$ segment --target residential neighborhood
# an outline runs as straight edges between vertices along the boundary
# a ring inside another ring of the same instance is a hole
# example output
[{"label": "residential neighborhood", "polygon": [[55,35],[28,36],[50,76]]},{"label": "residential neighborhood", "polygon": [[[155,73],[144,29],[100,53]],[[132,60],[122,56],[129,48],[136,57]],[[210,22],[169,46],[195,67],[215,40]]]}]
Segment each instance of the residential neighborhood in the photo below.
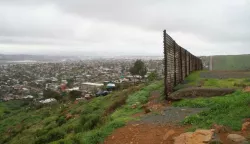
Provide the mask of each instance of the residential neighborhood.
[{"label": "residential neighborhood", "polygon": [[[58,63],[26,63],[10,64],[0,65],[0,101],[8,101],[14,99],[37,99],[45,103],[44,90],[51,90],[58,93],[62,96],[72,91],[81,91],[81,96],[76,97],[76,99],[84,99],[88,97],[93,96],[92,97],[100,95],[108,89],[112,91],[118,84],[124,83],[128,83],[132,84],[135,82],[141,81],[141,76],[132,76],[129,71],[130,68],[135,60],[127,59],[103,59],[99,60],[70,61],[56,62]],[[162,60],[144,60],[145,64],[146,64],[148,73],[155,71],[157,72],[159,76],[162,76],[163,67]]]}]

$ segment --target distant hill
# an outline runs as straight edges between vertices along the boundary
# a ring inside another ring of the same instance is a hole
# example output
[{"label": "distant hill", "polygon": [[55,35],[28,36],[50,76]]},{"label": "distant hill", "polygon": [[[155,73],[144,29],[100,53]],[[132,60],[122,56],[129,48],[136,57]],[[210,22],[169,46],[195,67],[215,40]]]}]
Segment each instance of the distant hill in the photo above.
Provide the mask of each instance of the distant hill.
[{"label": "distant hill", "polygon": [[[213,63],[213,70],[250,70],[250,54],[245,54],[247,55],[217,55],[212,57]],[[204,64],[207,68],[209,68],[209,64],[210,58],[209,56],[202,56],[201,58]]]},{"label": "distant hill", "polygon": [[9,63],[13,62],[14,63],[20,61],[28,61],[45,62],[59,62],[65,60],[77,60],[77,58],[76,57],[64,56],[55,56],[39,55],[35,55],[19,54],[11,54],[13,55],[0,54],[0,64],[3,63]]}]

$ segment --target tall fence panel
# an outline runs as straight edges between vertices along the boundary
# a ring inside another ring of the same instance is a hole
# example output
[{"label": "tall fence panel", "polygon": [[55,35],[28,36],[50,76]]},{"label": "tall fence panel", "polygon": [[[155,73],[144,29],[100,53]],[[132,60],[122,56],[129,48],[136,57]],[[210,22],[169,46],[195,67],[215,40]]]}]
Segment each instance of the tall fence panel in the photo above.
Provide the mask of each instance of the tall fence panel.
[{"label": "tall fence panel", "polygon": [[194,71],[201,70],[202,68],[202,63],[201,59],[200,59],[189,52],[185,49],[178,45],[166,32],[164,29],[163,33],[163,37],[164,37],[163,41],[164,45],[164,76],[165,74],[164,83],[165,87],[164,92],[166,96],[166,97],[171,93],[173,92],[173,88],[184,80],[190,73]]}]

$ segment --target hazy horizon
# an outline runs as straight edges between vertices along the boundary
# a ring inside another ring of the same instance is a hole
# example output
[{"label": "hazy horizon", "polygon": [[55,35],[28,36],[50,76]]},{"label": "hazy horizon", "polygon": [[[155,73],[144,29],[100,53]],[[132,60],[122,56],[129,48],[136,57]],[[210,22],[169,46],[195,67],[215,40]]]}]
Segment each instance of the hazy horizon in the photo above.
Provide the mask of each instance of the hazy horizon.
[{"label": "hazy horizon", "polygon": [[88,54],[102,56],[132,55],[149,56],[163,56],[162,30],[166,29],[167,33],[180,45],[185,48],[193,54],[198,56],[219,55],[229,55],[246,54],[250,53],[250,31],[248,27],[250,24],[250,2],[246,0],[217,0],[205,1],[193,0],[185,1],[177,0],[161,1],[139,0],[129,0],[125,1],[117,0],[110,0],[102,1],[94,0],[90,1],[84,0],[45,0],[41,1],[35,0],[24,0],[20,1],[12,0],[2,0],[0,3],[0,53],[7,54],[58,55],[63,55],[80,56]]}]

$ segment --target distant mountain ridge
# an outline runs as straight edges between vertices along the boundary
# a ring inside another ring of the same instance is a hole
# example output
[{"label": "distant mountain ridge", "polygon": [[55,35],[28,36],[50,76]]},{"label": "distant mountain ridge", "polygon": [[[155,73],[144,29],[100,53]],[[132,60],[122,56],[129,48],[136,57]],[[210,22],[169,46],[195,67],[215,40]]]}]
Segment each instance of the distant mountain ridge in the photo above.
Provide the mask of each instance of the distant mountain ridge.
[{"label": "distant mountain ridge", "polygon": [[37,61],[59,61],[65,59],[70,59],[75,57],[59,56],[52,56],[40,55],[36,55],[20,54],[0,54],[0,61],[22,61],[26,60]]}]

